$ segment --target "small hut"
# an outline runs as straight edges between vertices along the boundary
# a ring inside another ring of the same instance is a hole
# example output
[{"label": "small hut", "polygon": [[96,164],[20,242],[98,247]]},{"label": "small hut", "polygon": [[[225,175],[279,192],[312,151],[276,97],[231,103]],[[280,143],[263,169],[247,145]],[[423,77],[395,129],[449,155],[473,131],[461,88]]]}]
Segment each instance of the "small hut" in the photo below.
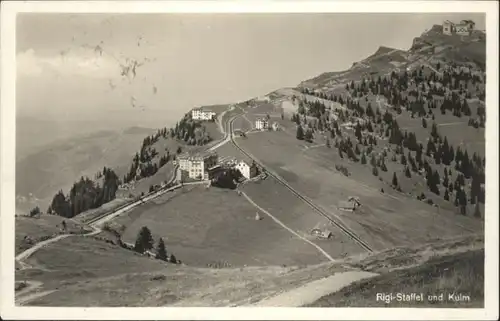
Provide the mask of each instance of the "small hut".
[{"label": "small hut", "polygon": [[258,221],[262,219],[262,217],[258,214],[260,213],[256,212],[255,220]]},{"label": "small hut", "polygon": [[319,238],[327,239],[331,237],[334,234],[328,229],[328,225],[324,223],[318,223],[311,231],[311,235],[315,236]]},{"label": "small hut", "polygon": [[347,201],[340,201],[338,207],[340,210],[352,212],[356,210],[361,204],[359,198],[354,196],[349,196]]}]

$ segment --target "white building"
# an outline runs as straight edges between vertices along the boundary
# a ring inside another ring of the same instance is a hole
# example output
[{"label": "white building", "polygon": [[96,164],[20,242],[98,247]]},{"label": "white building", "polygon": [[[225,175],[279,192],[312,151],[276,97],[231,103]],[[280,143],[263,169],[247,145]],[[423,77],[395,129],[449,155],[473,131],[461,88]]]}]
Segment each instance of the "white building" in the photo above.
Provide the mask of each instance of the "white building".
[{"label": "white building", "polygon": [[197,120],[213,120],[216,114],[215,112],[209,110],[205,110],[201,108],[196,108],[192,110],[192,119]]},{"label": "white building", "polygon": [[468,28],[471,26],[467,23],[463,21],[459,24],[456,24],[455,27],[455,31],[457,35],[466,36],[470,35],[470,31],[472,31]]},{"label": "white building", "polygon": [[183,177],[188,177],[192,179],[201,180],[208,180],[209,178],[210,170],[216,166],[218,162],[218,155],[215,153],[207,153],[203,154],[196,154],[192,155],[188,154],[179,155],[177,158],[177,163]]},{"label": "white building", "polygon": [[448,35],[452,35],[469,36],[474,29],[475,29],[475,25],[474,21],[470,20],[463,20],[458,24],[456,24],[448,20],[447,20],[443,22],[443,34]]},{"label": "white building", "polygon": [[454,25],[451,21],[447,20],[443,22],[443,34],[450,35],[452,35],[453,30],[454,26]]},{"label": "white building", "polygon": [[246,179],[250,179],[256,176],[257,174],[257,167],[255,164],[249,165],[245,162],[244,161],[240,161],[240,162],[236,164],[235,169],[238,169],[241,173]]},{"label": "white building", "polygon": [[260,118],[255,121],[255,123],[256,129],[260,130],[264,130],[268,129],[269,125],[269,123],[267,119],[263,118]]}]

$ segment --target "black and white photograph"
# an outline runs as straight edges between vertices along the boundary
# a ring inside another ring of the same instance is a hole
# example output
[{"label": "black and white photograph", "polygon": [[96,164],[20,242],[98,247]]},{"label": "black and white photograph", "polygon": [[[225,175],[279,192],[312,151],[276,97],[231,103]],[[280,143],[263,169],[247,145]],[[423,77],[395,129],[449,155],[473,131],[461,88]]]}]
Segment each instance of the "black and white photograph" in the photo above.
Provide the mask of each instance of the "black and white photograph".
[{"label": "black and white photograph", "polygon": [[[129,1],[57,3],[8,1],[2,4],[1,205],[1,315],[6,318],[89,318],[92,308],[123,308],[97,318],[148,318],[147,310],[132,308],[239,308],[203,310],[203,314],[184,315],[188,310],[163,310],[151,318],[224,318],[214,311],[229,311],[231,319],[425,318],[452,318],[459,319],[498,318],[498,2],[462,1],[393,2],[361,1],[320,3],[284,2],[278,5],[233,1],[172,4],[168,1],[139,2]],[[363,308],[388,308],[373,313]]]}]

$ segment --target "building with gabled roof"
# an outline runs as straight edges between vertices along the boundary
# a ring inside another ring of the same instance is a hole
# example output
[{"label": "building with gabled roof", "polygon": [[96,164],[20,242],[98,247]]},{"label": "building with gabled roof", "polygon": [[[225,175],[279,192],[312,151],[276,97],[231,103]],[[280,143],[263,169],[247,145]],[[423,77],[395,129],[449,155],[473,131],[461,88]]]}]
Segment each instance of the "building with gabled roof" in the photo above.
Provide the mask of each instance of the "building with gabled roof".
[{"label": "building with gabled roof", "polygon": [[253,163],[250,165],[244,161],[240,161],[235,165],[235,169],[238,169],[243,176],[247,179],[250,179],[256,176],[257,176],[257,167],[255,163]]},{"label": "building with gabled roof", "polygon": [[443,29],[443,34],[448,35],[452,35],[469,36],[471,33],[475,28],[475,22],[471,20],[467,19],[466,20],[462,20],[457,24],[449,20],[445,20],[442,25]]},{"label": "building with gabled roof", "polygon": [[192,119],[197,120],[213,120],[216,115],[216,113],[208,109],[204,108],[194,108],[191,113]]},{"label": "building with gabled roof", "polygon": [[443,23],[443,34],[450,35],[452,35],[454,26],[454,23],[448,20],[445,20]]},{"label": "building with gabled roof", "polygon": [[255,125],[256,129],[260,130],[264,130],[268,129],[269,125],[269,123],[267,119],[265,118],[259,118],[255,121]]},{"label": "building with gabled roof", "polygon": [[352,212],[356,210],[361,204],[358,197],[350,196],[347,201],[340,201],[338,205],[338,207],[340,210]]},{"label": "building with gabled roof", "polygon": [[317,223],[311,230],[311,235],[322,238],[327,239],[334,235],[333,234],[329,228],[328,224],[324,223]]},{"label": "building with gabled roof", "polygon": [[183,177],[188,177],[192,179],[203,180],[209,179],[209,173],[211,169],[215,167],[218,163],[218,157],[217,153],[213,152],[204,152],[202,153],[185,153],[177,156],[176,163],[181,171]]}]

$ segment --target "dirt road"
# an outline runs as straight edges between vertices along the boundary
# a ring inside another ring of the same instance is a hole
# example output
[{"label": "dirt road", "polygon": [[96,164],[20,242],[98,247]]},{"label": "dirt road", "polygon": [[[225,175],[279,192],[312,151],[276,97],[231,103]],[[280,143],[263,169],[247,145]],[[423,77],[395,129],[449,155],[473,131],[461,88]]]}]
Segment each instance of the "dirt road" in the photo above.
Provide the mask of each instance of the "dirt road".
[{"label": "dirt road", "polygon": [[354,282],[359,280],[376,276],[377,274],[369,272],[359,271],[351,271],[347,272],[341,272],[329,277],[314,281],[300,287],[260,301],[252,305],[256,307],[300,307],[314,302],[324,296],[337,291]]}]

